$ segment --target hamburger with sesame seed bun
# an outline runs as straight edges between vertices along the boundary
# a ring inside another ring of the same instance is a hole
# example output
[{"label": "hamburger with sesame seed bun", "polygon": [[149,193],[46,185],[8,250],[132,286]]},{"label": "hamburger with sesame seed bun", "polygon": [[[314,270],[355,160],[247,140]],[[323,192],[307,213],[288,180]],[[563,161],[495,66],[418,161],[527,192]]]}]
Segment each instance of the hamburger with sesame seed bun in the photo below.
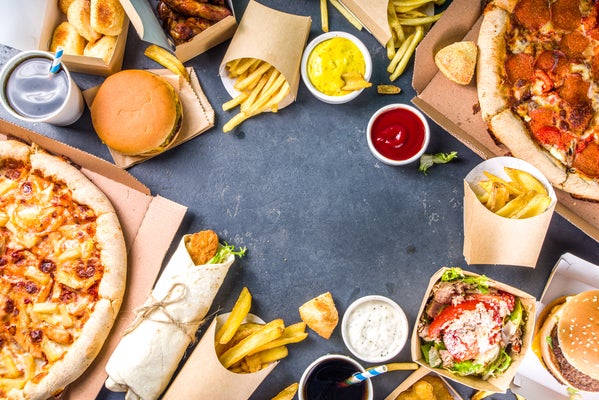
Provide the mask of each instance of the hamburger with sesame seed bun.
[{"label": "hamburger with sesame seed bun", "polygon": [[575,295],[562,297],[548,305],[537,321],[537,330],[532,348],[544,365],[555,378],[563,384],[582,391],[599,392],[599,290],[590,290]]}]

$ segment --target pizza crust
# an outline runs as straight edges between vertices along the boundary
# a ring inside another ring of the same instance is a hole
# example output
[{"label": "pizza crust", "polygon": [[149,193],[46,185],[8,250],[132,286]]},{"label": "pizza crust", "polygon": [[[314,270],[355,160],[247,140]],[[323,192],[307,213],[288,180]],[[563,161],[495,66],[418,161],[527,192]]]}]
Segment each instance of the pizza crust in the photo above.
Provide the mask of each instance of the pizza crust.
[{"label": "pizza crust", "polygon": [[508,107],[508,103],[506,98],[502,89],[504,83],[502,78],[503,74],[503,56],[506,50],[504,38],[507,28],[508,18],[508,14],[504,9],[493,7],[485,11],[479,34],[478,43],[479,54],[478,58],[477,75],[477,87],[479,102],[483,120],[487,122],[494,116]]},{"label": "pizza crust", "polygon": [[72,194],[72,198],[75,202],[90,207],[96,216],[96,230],[94,238],[100,253],[100,257],[103,267],[103,274],[98,289],[99,300],[88,306],[93,308],[87,320],[62,358],[54,362],[43,378],[38,383],[28,382],[22,390],[13,389],[8,395],[8,399],[44,400],[61,392],[84,372],[98,354],[113,325],[121,305],[125,289],[127,269],[127,254],[123,233],[116,213],[111,203],[101,190],[97,187],[80,171],[64,159],[52,155],[34,145],[30,146],[15,140],[0,141],[0,159],[14,159],[28,164],[47,178],[65,184]]},{"label": "pizza crust", "polygon": [[567,177],[565,167],[555,159],[535,142],[531,138],[527,128],[518,116],[514,114],[511,110],[507,109],[492,117],[489,123],[490,127],[497,139],[508,147],[513,156],[525,160],[540,170],[554,187],[562,189]]}]

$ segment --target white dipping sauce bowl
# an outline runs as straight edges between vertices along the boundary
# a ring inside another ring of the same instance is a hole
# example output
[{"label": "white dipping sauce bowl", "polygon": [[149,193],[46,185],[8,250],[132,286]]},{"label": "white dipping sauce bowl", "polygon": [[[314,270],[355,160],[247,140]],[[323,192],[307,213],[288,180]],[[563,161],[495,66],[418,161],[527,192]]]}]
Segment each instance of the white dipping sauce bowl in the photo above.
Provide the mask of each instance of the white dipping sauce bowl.
[{"label": "white dipping sauce bowl", "polygon": [[339,31],[331,31],[318,36],[308,44],[303,53],[301,61],[301,76],[305,85],[312,94],[318,99],[329,104],[341,104],[349,102],[359,96],[363,89],[354,91],[348,94],[340,96],[333,96],[325,94],[316,89],[310,80],[308,73],[308,60],[311,53],[317,45],[325,41],[336,37],[340,37],[348,39],[354,43],[360,50],[363,56],[365,64],[364,80],[369,81],[372,73],[372,60],[369,52],[365,45],[355,36],[345,32]]},{"label": "white dipping sauce bowl", "polygon": [[403,349],[409,334],[409,326],[407,318],[401,307],[391,299],[378,295],[371,295],[360,298],[352,303],[344,314],[341,327],[343,340],[349,351],[356,357],[364,361],[372,363],[380,363],[388,361],[397,355]]}]

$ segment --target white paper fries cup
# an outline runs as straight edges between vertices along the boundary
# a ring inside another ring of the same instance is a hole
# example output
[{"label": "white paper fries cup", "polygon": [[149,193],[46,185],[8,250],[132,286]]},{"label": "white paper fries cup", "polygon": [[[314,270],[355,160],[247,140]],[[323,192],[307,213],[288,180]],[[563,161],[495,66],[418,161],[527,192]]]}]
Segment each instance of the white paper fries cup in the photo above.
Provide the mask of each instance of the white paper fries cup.
[{"label": "white paper fries cup", "polygon": [[[554,189],[540,171],[530,164],[522,160],[511,157],[496,157],[485,161],[476,166],[464,179],[464,242],[463,253],[468,264],[498,264],[535,267],[550,222],[557,202],[557,198]],[[490,211],[478,200],[477,195],[483,190],[477,183],[488,179],[484,174],[485,170],[509,182],[510,180],[504,170],[505,166],[525,171],[531,174],[544,185],[551,199],[549,207],[542,213],[533,217],[522,219],[513,219],[502,217]]]}]

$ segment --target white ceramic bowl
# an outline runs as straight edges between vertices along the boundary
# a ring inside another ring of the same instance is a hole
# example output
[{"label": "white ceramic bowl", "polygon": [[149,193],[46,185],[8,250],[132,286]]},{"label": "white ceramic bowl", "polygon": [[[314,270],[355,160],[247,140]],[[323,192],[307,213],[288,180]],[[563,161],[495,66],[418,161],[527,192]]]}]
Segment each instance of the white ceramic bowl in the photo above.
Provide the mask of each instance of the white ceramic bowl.
[{"label": "white ceramic bowl", "polygon": [[[339,354],[328,354],[318,358],[307,367],[303,373],[300,379],[297,392],[299,400],[311,400],[307,396],[306,389],[306,385],[311,372],[318,366],[324,362],[335,360],[341,360],[354,366],[355,368],[355,372],[365,372],[364,367],[355,360],[347,356]],[[366,395],[365,400],[373,400],[373,386],[370,379],[366,379],[364,382],[366,386]],[[346,378],[347,378],[353,374],[351,372]]]},{"label": "white ceramic bowl", "polygon": [[[381,108],[374,113],[370,119],[367,126],[366,133],[368,146],[372,154],[380,161],[386,164],[394,166],[406,165],[418,160],[426,150],[430,140],[430,128],[427,120],[422,112],[411,105],[398,103],[399,104],[390,104]],[[382,154],[373,138],[373,129],[381,128],[380,123],[383,128],[388,127],[395,130],[402,129],[401,142],[406,146],[413,147],[413,151],[409,152],[409,156],[404,157],[392,158],[386,155]],[[422,137],[411,135],[409,122],[415,123],[421,121]],[[403,116],[395,115],[394,110],[407,113]],[[403,118],[404,116],[409,118]]]},{"label": "white ceramic bowl", "polygon": [[364,79],[369,81],[372,73],[372,60],[369,52],[365,45],[356,37],[348,33],[339,31],[332,31],[320,35],[311,41],[304,50],[301,61],[301,74],[303,82],[310,92],[318,99],[326,103],[333,104],[341,104],[346,103],[356,98],[363,90],[358,90],[342,96],[332,96],[324,94],[315,88],[309,78],[307,69],[308,59],[314,48],[319,44],[329,39],[337,37],[342,37],[350,40],[361,50],[365,64],[365,68]]},{"label": "white ceramic bowl", "polygon": [[364,361],[372,363],[380,363],[385,362],[393,358],[403,349],[409,335],[409,327],[407,318],[401,307],[394,301],[386,297],[378,295],[370,295],[358,299],[351,304],[344,314],[341,328],[343,340],[349,351],[356,357]]}]

